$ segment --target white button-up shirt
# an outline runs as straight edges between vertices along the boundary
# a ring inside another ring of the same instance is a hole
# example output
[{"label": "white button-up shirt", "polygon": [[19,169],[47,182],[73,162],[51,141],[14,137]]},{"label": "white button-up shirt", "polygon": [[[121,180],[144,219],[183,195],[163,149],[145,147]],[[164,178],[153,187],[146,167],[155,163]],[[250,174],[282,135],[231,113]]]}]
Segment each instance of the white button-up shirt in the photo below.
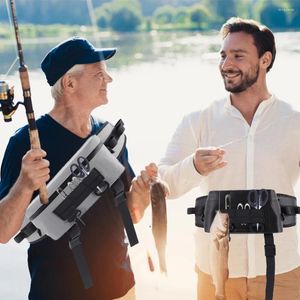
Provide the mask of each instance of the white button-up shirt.
[{"label": "white button-up shirt", "polygon": [[[200,186],[202,195],[207,195],[210,190],[272,189],[277,193],[295,195],[294,188],[299,177],[300,147],[300,113],[293,110],[290,105],[278,99],[274,96],[261,102],[254,116],[251,127],[246,121],[238,110],[231,105],[230,96],[214,103],[205,110],[192,113],[184,117],[174,134],[159,165],[159,171],[162,178],[169,184],[172,198],[177,198],[193,188]],[[264,253],[264,234],[231,234],[229,257],[229,277],[253,277],[266,274],[266,261]],[[296,226],[284,228],[283,233],[274,234],[276,249],[276,274],[283,273],[292,270],[300,265],[300,258],[297,251],[298,245]],[[193,162],[193,154],[198,147],[222,147],[226,152],[224,158],[228,163],[225,167],[214,171],[207,176],[201,176],[195,169]],[[196,251],[196,265],[204,272],[210,274],[209,258],[209,233],[205,233],[202,228],[197,228],[195,233]]]}]

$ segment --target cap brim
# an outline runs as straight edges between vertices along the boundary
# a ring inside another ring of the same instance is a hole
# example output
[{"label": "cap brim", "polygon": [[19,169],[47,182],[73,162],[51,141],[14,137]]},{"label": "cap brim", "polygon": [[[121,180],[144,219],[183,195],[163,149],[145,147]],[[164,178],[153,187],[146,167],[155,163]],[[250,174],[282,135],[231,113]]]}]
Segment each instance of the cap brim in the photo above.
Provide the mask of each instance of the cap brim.
[{"label": "cap brim", "polygon": [[97,62],[107,60],[114,56],[117,50],[116,48],[106,48],[104,49],[95,49],[95,51],[86,56],[81,57],[78,61],[78,64],[84,64]]}]

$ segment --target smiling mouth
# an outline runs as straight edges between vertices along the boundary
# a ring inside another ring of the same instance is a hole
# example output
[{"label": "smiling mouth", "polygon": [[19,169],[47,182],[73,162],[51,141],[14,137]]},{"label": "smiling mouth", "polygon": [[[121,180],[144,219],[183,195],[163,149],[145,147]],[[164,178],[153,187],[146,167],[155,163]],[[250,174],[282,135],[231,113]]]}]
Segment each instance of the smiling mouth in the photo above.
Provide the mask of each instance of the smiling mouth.
[{"label": "smiling mouth", "polygon": [[239,73],[223,73],[223,77],[225,78],[232,79],[237,77],[241,74]]}]

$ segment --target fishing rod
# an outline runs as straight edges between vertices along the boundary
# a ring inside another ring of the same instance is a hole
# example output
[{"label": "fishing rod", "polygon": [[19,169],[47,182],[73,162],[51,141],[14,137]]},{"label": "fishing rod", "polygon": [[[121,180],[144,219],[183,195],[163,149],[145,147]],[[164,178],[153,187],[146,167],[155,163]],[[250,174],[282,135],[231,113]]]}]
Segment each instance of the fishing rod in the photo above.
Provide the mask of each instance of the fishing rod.
[{"label": "fishing rod", "polygon": [[[16,15],[16,11],[15,4],[14,0],[10,0],[10,8],[14,29],[17,46],[18,57],[19,61],[19,73],[23,94],[23,99],[25,100],[14,105],[13,101],[14,97],[14,93],[13,88],[9,89],[9,87],[7,83],[3,81],[0,81],[0,100],[1,110],[4,117],[4,121],[8,122],[12,121],[12,116],[15,112],[19,104],[24,105],[28,122],[30,139],[31,149],[41,149],[40,141],[35,119],[31,98],[31,94],[29,78],[28,69],[24,62],[24,58],[17,19]],[[43,184],[39,189],[39,194],[41,203],[46,204],[48,203],[48,195],[47,191],[46,184]]]}]

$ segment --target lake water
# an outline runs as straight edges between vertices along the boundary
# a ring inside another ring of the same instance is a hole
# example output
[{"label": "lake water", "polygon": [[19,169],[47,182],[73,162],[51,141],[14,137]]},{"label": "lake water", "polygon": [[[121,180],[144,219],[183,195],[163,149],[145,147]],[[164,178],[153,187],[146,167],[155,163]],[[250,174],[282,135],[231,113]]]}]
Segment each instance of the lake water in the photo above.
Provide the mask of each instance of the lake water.
[{"label": "lake water", "polygon": [[[121,117],[125,124],[131,164],[137,172],[151,161],[158,161],[162,155],[170,137],[183,115],[191,111],[200,109],[224,95],[223,84],[218,71],[218,51],[220,44],[217,34],[205,35],[198,33],[155,33],[107,37],[102,42],[102,46],[118,46],[119,52],[107,65],[114,80],[109,89],[109,105],[96,109],[95,113],[115,123]],[[195,276],[193,271],[194,255],[193,239],[194,223],[192,217],[186,215],[186,208],[192,205],[198,191],[193,191],[183,197],[168,203],[168,252],[169,274],[168,278],[162,278],[157,273],[151,274],[146,268],[145,249],[150,249],[154,254],[153,243],[149,229],[150,221],[149,211],[141,223],[136,226],[142,243],[131,251],[134,268],[136,272],[138,300],[171,299],[195,299]],[[274,66],[268,75],[269,89],[282,99],[300,109],[299,79],[300,53],[300,32],[276,34],[278,53]],[[26,299],[29,283],[26,259],[26,250],[28,245],[24,242],[20,245],[11,242],[6,245],[0,245],[0,299],[19,300]],[[52,40],[50,43],[26,44],[25,60],[29,66],[33,101],[36,117],[48,111],[52,105],[50,90],[38,68],[39,62],[49,48],[55,44]],[[7,124],[0,120],[1,137],[0,152],[0,162],[9,137],[16,129],[26,123],[24,110],[21,106],[13,117],[13,122]],[[0,74],[5,74],[14,58],[15,53],[12,45],[4,45],[0,50]],[[22,99],[18,77],[13,73],[8,76],[0,76],[0,80],[4,79],[15,86],[17,99]],[[300,190],[298,184],[297,189],[299,195]]]}]

